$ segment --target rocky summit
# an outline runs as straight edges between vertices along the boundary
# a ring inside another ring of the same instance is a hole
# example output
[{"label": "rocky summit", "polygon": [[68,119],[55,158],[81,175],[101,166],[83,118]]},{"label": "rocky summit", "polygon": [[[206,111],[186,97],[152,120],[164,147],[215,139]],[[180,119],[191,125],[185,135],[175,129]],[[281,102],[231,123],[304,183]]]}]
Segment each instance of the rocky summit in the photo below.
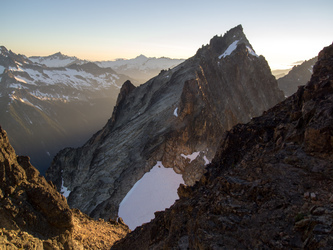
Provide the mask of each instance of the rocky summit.
[{"label": "rocky summit", "polygon": [[278,88],[277,83],[264,57],[257,55],[243,32],[242,26],[237,26],[222,36],[213,37],[209,44],[199,49],[195,55],[177,66],[169,70],[162,70],[158,76],[137,87],[128,81],[123,84],[111,118],[103,128],[81,147],[64,149],[58,153],[46,175],[57,187],[59,191],[67,190],[68,205],[79,209],[95,218],[117,218],[120,203],[136,182],[158,162],[166,168],[173,168],[176,173],[181,174],[186,184],[190,186],[200,179],[206,170],[204,166],[211,161],[222,137],[222,133],[238,123],[248,121],[284,99],[283,94]]},{"label": "rocky summit", "polygon": [[207,172],[193,187],[183,186],[177,190],[181,198],[170,208],[163,212],[157,212],[154,220],[138,228],[117,244],[113,249],[332,249],[333,241],[333,44],[321,51],[318,56],[318,61],[314,67],[311,79],[306,86],[300,87],[296,93],[266,112],[262,116],[252,119],[248,124],[238,124],[224,134],[212,163],[207,166]]}]

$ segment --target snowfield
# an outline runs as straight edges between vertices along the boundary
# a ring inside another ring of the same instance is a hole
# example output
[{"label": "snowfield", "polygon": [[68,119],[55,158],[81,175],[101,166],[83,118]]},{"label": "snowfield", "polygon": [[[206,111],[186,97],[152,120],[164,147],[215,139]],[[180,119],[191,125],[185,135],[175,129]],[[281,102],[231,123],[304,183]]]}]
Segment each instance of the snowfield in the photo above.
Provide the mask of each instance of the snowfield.
[{"label": "snowfield", "polygon": [[164,210],[172,205],[178,197],[177,190],[180,184],[184,184],[181,174],[176,174],[172,168],[165,168],[160,161],[157,164],[137,182],[127,194],[120,204],[119,207],[118,216],[121,217],[131,230],[133,230],[138,226],[140,226],[154,218],[154,212]]}]

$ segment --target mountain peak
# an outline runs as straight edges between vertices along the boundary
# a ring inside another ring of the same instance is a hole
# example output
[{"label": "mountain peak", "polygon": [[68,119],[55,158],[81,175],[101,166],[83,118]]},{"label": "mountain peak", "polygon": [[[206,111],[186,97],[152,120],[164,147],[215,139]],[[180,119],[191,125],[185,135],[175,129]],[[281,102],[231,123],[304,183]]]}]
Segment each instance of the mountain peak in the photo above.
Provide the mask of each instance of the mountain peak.
[{"label": "mountain peak", "polygon": [[0,46],[0,49],[1,53],[8,53],[8,51],[6,47],[4,46]]},{"label": "mountain peak", "polygon": [[138,59],[147,59],[147,57],[145,55],[141,54],[135,58]]},{"label": "mountain peak", "polygon": [[236,49],[240,44],[245,44],[247,47],[250,54],[255,55],[253,48],[244,34],[242,25],[239,25],[235,27],[226,32],[223,36],[219,36],[217,35],[215,36],[211,39],[209,44],[199,49],[196,55],[200,57],[201,57],[203,52],[205,51],[216,54],[219,58],[220,60],[223,54],[223,53],[228,52],[225,54],[230,55],[232,51]]}]

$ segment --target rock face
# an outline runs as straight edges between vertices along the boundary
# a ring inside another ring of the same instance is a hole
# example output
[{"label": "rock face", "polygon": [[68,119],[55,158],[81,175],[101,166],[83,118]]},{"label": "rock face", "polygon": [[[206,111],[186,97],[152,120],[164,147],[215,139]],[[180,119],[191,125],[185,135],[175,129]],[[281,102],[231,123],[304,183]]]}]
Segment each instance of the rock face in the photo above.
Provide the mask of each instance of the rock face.
[{"label": "rock face", "polygon": [[333,111],[333,44],[320,52],[310,82],[305,86],[300,87],[295,94],[258,117],[245,124],[238,124],[229,131],[225,132],[213,161],[207,168],[207,173],[192,187],[183,186],[177,190],[181,198],[169,209],[164,212],[156,213],[156,217],[153,221],[138,228],[117,244],[113,249],[270,249],[330,249],[333,244]]},{"label": "rock face", "polygon": [[297,90],[299,86],[306,85],[307,83],[310,79],[313,72],[313,67],[316,62],[318,58],[316,57],[315,57],[307,61],[305,61],[301,64],[293,67],[288,73],[288,74],[278,79],[278,85],[280,89],[284,92],[287,97],[295,93]]},{"label": "rock face", "polygon": [[[5,131],[0,128],[0,220],[0,227],[9,230],[17,230],[24,231],[32,235],[37,235],[42,238],[62,237],[68,241],[70,233],[73,227],[73,218],[72,213],[65,199],[55,188],[52,184],[47,182],[44,177],[40,176],[38,171],[30,164],[28,157],[16,156],[15,152],[9,142]],[[65,248],[70,243],[67,242]]]},{"label": "rock face", "polygon": [[78,149],[67,148],[58,153],[46,175],[60,190],[62,185],[71,191],[68,200],[69,205],[79,209],[95,218],[101,217],[107,219],[117,217],[119,204],[134,184],[160,160],[164,167],[174,168],[176,173],[181,173],[186,184],[193,185],[205,171],[205,165],[213,158],[223,132],[239,122],[246,122],[283,99],[283,94],[278,88],[275,80],[264,57],[256,55],[244,34],[241,25],[229,30],[224,36],[212,38],[209,45],[204,46],[197,51],[196,55],[174,68],[163,72],[139,87],[134,87],[130,82],[126,82],[121,89],[111,118],[102,130],[98,132],[84,145]]}]

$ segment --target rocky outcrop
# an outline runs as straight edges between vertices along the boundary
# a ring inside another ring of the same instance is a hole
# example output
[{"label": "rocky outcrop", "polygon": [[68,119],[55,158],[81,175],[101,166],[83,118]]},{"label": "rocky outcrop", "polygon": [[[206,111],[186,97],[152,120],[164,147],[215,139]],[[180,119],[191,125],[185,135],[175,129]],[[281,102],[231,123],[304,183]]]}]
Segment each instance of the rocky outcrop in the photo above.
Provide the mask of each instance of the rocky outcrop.
[{"label": "rocky outcrop", "polygon": [[287,97],[290,96],[296,92],[299,86],[306,85],[310,79],[313,72],[313,67],[316,62],[318,58],[316,57],[315,57],[311,59],[306,61],[305,61],[301,64],[293,67],[288,73],[288,74],[278,79],[278,85],[280,89],[284,92]]},{"label": "rocky outcrop", "polygon": [[333,44],[320,52],[310,82],[305,86],[300,87],[295,94],[258,117],[245,124],[238,124],[224,134],[216,154],[212,162],[207,168],[207,173],[193,187],[183,186],[177,190],[181,198],[169,209],[163,212],[155,213],[156,217],[153,221],[138,228],[117,244],[113,249],[274,249],[330,249],[333,244],[333,114]]},{"label": "rocky outcrop", "polygon": [[52,183],[48,183],[30,163],[28,157],[16,156],[14,149],[10,145],[5,131],[0,128],[0,213],[1,227],[10,230],[20,230],[25,231],[29,234],[43,238],[49,238],[62,236],[68,238],[73,227],[73,220],[72,213],[65,199],[55,188]]},{"label": "rocky outcrop", "polygon": [[124,237],[129,231],[128,227],[121,222],[100,220],[96,221],[84,214],[78,210],[70,210],[65,198],[55,188],[53,184],[46,181],[30,163],[28,157],[21,156],[17,156],[9,142],[5,131],[0,126],[0,249],[109,249],[115,241]]},{"label": "rocky outcrop", "polygon": [[225,35],[212,38],[209,45],[204,46],[197,51],[196,55],[174,68],[161,73],[146,83],[136,88],[128,81],[123,86],[112,116],[103,129],[98,132],[84,145],[78,149],[67,148],[58,153],[46,175],[60,190],[62,184],[71,191],[68,200],[69,206],[78,208],[95,218],[101,217],[106,219],[117,217],[119,203],[138,180],[155,165],[157,161],[161,161],[164,167],[173,168],[177,173],[181,173],[186,184],[193,185],[205,171],[205,165],[213,158],[223,132],[239,122],[246,122],[283,99],[283,94],[278,88],[275,80],[264,57],[256,55],[245,35],[240,25],[228,31]]}]

